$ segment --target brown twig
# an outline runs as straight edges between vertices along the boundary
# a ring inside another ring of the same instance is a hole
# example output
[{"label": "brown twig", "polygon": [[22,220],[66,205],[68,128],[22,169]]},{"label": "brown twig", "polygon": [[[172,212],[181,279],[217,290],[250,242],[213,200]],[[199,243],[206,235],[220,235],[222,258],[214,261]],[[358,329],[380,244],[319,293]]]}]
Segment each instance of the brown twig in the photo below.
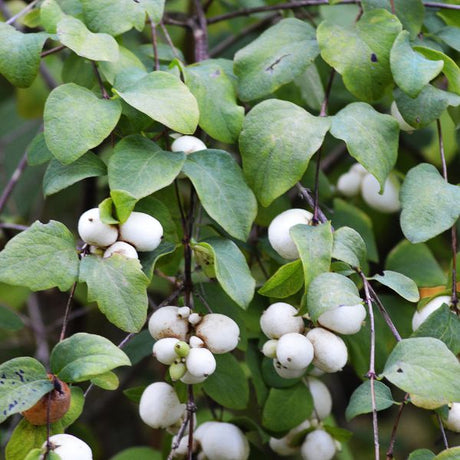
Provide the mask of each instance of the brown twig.
[{"label": "brown twig", "polygon": [[[302,184],[298,183],[297,182],[296,187],[299,192],[300,196],[306,201],[309,206],[313,209],[315,208],[315,201],[314,199],[311,195],[309,190],[305,188]],[[322,223],[324,223],[328,221],[328,220],[326,216],[320,208],[318,205],[317,211],[318,217],[318,221]]]},{"label": "brown twig", "polygon": [[96,78],[98,82],[101,92],[103,98],[108,100],[110,98],[105,88],[103,81],[96,63],[93,61],[91,61],[92,66],[95,73]]},{"label": "brown twig", "polygon": [[406,405],[406,403],[409,397],[409,393],[406,393],[403,402],[402,402],[395,420],[395,422],[392,429],[390,440],[389,447],[386,453],[386,460],[392,460],[394,457],[394,447],[396,439],[396,435],[402,413]]},{"label": "brown twig", "polygon": [[152,37],[152,44],[154,60],[154,70],[156,71],[160,69],[160,65],[158,53],[157,38],[157,34],[156,25],[149,16],[148,21],[150,25]]},{"label": "brown twig", "polygon": [[78,282],[75,282],[72,287],[69,295],[65,310],[59,341],[60,342],[65,339],[66,329],[68,324],[71,307],[72,300],[76,289],[77,283]]},{"label": "brown twig", "polygon": [[209,58],[208,40],[207,27],[207,22],[204,10],[200,0],[194,0],[195,11],[196,17],[196,22],[194,22],[192,27],[195,44],[195,61],[198,62],[205,60]]},{"label": "brown twig", "polygon": [[15,15],[9,18],[5,23],[10,25],[12,24],[19,18],[25,14],[29,11],[33,9],[38,2],[40,0],[33,0],[33,1]]},{"label": "brown twig", "polygon": [[168,31],[163,22],[161,22],[160,25],[164,37],[167,43],[171,49],[175,57],[179,60],[181,60],[181,58],[177,52],[177,51],[173,43]]},{"label": "brown twig", "polygon": [[24,153],[18,165],[12,175],[9,181],[5,187],[0,197],[0,215],[3,211],[5,206],[13,191],[19,180],[27,165],[27,153]]},{"label": "brown twig", "polygon": [[42,58],[52,54],[54,54],[61,51],[65,49],[66,47],[65,45],[61,45],[59,46],[58,46],[42,52],[40,56]]}]

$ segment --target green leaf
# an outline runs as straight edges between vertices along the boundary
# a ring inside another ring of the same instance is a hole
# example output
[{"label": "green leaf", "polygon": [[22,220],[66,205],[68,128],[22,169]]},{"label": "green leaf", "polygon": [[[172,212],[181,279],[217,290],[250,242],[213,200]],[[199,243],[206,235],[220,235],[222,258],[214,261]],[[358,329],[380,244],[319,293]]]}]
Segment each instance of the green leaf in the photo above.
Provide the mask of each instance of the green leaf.
[{"label": "green leaf", "polygon": [[185,161],[185,154],[182,152],[169,152],[163,151],[154,143],[150,140],[140,135],[132,135],[121,140],[116,146],[108,164],[108,170],[109,184],[111,189],[125,190],[137,199],[147,196],[171,184],[180,172]]},{"label": "green leaf", "polygon": [[447,278],[439,264],[428,247],[424,243],[417,244],[413,244],[406,240],[404,240],[395,247],[388,254],[385,266],[386,270],[392,270],[403,274],[414,280],[419,287],[426,287],[442,285],[446,284]]},{"label": "green leaf", "polygon": [[4,421],[9,416],[28,409],[34,405],[41,397],[53,389],[53,384],[48,378],[46,370],[43,365],[33,358],[27,357],[20,357],[9,360],[0,365],[0,423]]},{"label": "green leaf", "polygon": [[30,166],[35,166],[43,164],[47,162],[53,158],[53,154],[49,150],[46,144],[43,132],[39,132],[34,138],[27,148],[27,161]]},{"label": "green leaf", "polygon": [[118,74],[125,72],[129,72],[131,68],[139,69],[142,73],[146,74],[147,73],[143,63],[135,54],[128,49],[121,46],[119,46],[119,57],[117,61],[110,62],[108,61],[101,61],[99,64],[99,68],[101,72],[107,81],[113,86],[115,79]]},{"label": "green leaf", "polygon": [[111,196],[112,202],[115,209],[115,214],[117,218],[119,223],[124,223],[128,218],[136,205],[137,199],[132,195],[128,192],[124,190],[111,190],[110,194]]},{"label": "green leaf", "polygon": [[443,60],[433,61],[425,58],[421,55],[413,51],[409,41],[409,32],[405,30],[398,35],[391,50],[390,60],[393,77],[397,85],[407,94],[412,98],[416,97],[425,86],[440,73],[444,65]]},{"label": "green leaf", "polygon": [[90,91],[73,83],[59,86],[51,92],[46,102],[44,112],[45,139],[48,147],[56,158],[62,163],[67,164],[76,160],[90,149],[99,145],[112,131],[116,125],[121,115],[121,106],[120,101],[100,99]]},{"label": "green leaf", "polygon": [[334,309],[340,306],[350,306],[362,303],[357,287],[350,279],[340,274],[339,273],[323,273],[318,276],[311,282],[307,295],[308,312],[313,321],[317,321],[318,317],[327,310]]},{"label": "green leaf", "polygon": [[92,0],[81,0],[84,20],[89,29],[95,32],[100,32],[109,34],[114,36],[119,35],[135,27],[137,30],[142,31],[145,24],[145,11],[138,3],[131,0],[99,0],[95,2]]},{"label": "green leaf", "polygon": [[456,460],[459,458],[460,454],[460,447],[453,447],[445,450],[438,454],[434,459],[435,460]]},{"label": "green leaf", "polygon": [[216,371],[206,379],[203,385],[203,389],[208,396],[225,408],[241,410],[247,407],[249,400],[249,387],[247,378],[240,364],[232,354],[228,353],[220,355],[215,355],[217,366]]},{"label": "green leaf", "polygon": [[379,9],[369,11],[363,14],[360,20],[351,28],[338,25],[327,20],[322,22],[317,29],[317,36],[322,58],[338,72],[342,75],[345,86],[353,95],[362,100],[370,102],[381,99],[386,89],[392,82],[392,78],[389,61],[391,48],[395,39],[401,30],[401,24],[396,17],[387,11]]},{"label": "green leaf", "polygon": [[402,185],[400,195],[402,210],[400,220],[401,228],[406,238],[413,243],[419,243],[430,239],[453,226],[460,215],[460,187],[446,183],[435,167],[429,164],[422,163],[409,171]]},{"label": "green leaf", "polygon": [[23,322],[19,315],[5,307],[0,304],[0,330],[16,331],[21,329],[25,326]]},{"label": "green leaf", "polygon": [[103,259],[95,256],[87,256],[82,259],[80,270],[80,281],[88,284],[88,300],[97,302],[99,308],[109,321],[121,329],[128,332],[138,332],[146,321],[148,302],[146,290],[149,280],[142,271],[141,266],[138,260],[128,259],[120,255],[116,254],[108,258]]},{"label": "green leaf", "polygon": [[87,333],[78,333],[58,343],[53,349],[50,358],[51,371],[61,379],[67,382],[80,382],[88,380],[106,373],[119,366],[127,366],[131,365],[130,361],[124,352],[107,339],[101,336]]},{"label": "green leaf", "polygon": [[30,87],[39,72],[40,56],[45,41],[49,38],[48,34],[43,32],[26,34],[18,31],[13,27],[4,23],[0,23],[0,73],[13,85],[22,88]]},{"label": "green leaf", "polygon": [[31,227],[11,239],[0,253],[0,281],[14,285],[25,286],[34,291],[45,290],[56,286],[62,291],[68,290],[77,279],[78,275],[79,260],[75,246],[75,240],[72,234],[61,222],[51,221],[46,225],[36,221]]},{"label": "green leaf", "polygon": [[434,460],[435,458],[435,454],[431,451],[427,449],[416,449],[418,450],[414,451],[409,455],[408,460]]},{"label": "green leaf", "polygon": [[162,460],[161,452],[156,451],[149,447],[131,447],[120,452],[109,460],[134,460],[132,459],[141,460]]},{"label": "green leaf", "polygon": [[234,242],[228,239],[215,237],[207,239],[205,242],[198,243],[197,246],[201,246],[211,251],[214,257],[215,270],[217,279],[225,292],[242,308],[247,308],[254,295],[255,281],[252,276],[244,256]]},{"label": "green leaf", "polygon": [[40,6],[40,21],[41,25],[45,30],[51,34],[56,34],[58,22],[65,17],[65,14],[56,0],[44,0]]},{"label": "green leaf", "polygon": [[150,280],[153,276],[155,266],[159,259],[164,256],[171,254],[176,250],[178,246],[172,243],[163,241],[154,251],[140,254],[140,261],[142,265],[142,269]]},{"label": "green leaf", "polygon": [[460,364],[455,356],[442,341],[432,338],[409,338],[398,342],[387,360],[382,375],[395,385],[404,391],[424,401],[424,407],[428,406],[432,408],[439,407],[453,401],[460,401],[460,387],[458,383],[460,376]]},{"label": "green leaf", "polygon": [[73,51],[79,56],[95,61],[117,61],[119,56],[119,51],[117,41],[111,36],[104,33],[92,33],[87,28],[80,20],[70,16],[66,16],[57,23],[57,36],[61,43]]},{"label": "green leaf", "polygon": [[410,278],[400,273],[393,271],[385,270],[382,275],[378,274],[368,279],[371,280],[375,280],[388,287],[397,293],[402,297],[411,302],[418,302],[420,298],[419,292],[416,283]]},{"label": "green leaf", "polygon": [[193,134],[197,127],[199,116],[199,111],[197,101],[184,83],[175,75],[162,71],[154,71],[137,80],[130,85],[120,88],[116,82],[114,91],[126,102],[133,107],[155,120],[176,131],[186,134]]},{"label": "green leaf", "polygon": [[150,334],[148,330],[144,329],[133,337],[123,348],[123,350],[129,358],[133,366],[138,363],[144,358],[152,354],[152,349],[155,341]]},{"label": "green leaf", "polygon": [[245,176],[260,203],[266,207],[292,187],[301,179],[307,168],[310,159],[323,143],[324,136],[330,127],[330,118],[312,116],[300,107],[290,102],[272,99],[262,102],[254,107],[245,118],[239,142]]},{"label": "green leaf", "polygon": [[62,190],[86,178],[101,176],[106,174],[106,167],[104,162],[92,152],[88,152],[74,162],[68,165],[64,165],[55,159],[51,160],[45,173],[43,180],[43,188],[45,196],[47,196]]},{"label": "green leaf", "polygon": [[389,115],[379,113],[369,105],[364,103],[351,103],[341,110],[332,118],[331,133],[334,137],[344,140],[351,156],[364,166],[367,171],[375,176],[382,188],[388,175],[394,167],[398,152],[398,140],[399,126],[397,121]]},{"label": "green leaf", "polygon": [[119,380],[116,374],[110,371],[91,378],[91,383],[105,390],[109,390],[111,391],[116,390],[119,386]]},{"label": "green leaf", "polygon": [[257,205],[256,200],[251,190],[245,182],[241,169],[231,155],[221,150],[204,150],[189,154],[182,170],[192,182],[202,205],[208,214],[232,236],[241,240],[246,241],[257,212]]},{"label": "green leaf", "polygon": [[272,93],[281,86],[291,81],[298,76],[312,63],[319,53],[318,45],[316,41],[315,30],[307,23],[295,18],[285,18],[267,30],[251,43],[237,52],[234,59],[234,69],[238,79],[238,92],[241,99],[245,101],[257,99]]},{"label": "green leaf", "polygon": [[332,248],[333,242],[333,238],[331,226],[329,222],[314,226],[299,224],[290,229],[290,234],[297,247],[303,267],[305,291],[308,291],[311,281],[319,275],[330,270]]},{"label": "green leaf", "polygon": [[291,387],[280,389],[272,388],[263,409],[262,418],[262,425],[266,428],[273,431],[278,432],[289,430],[300,424],[311,415],[313,408],[313,401],[309,390],[303,383],[299,383]]},{"label": "green leaf", "polygon": [[360,234],[352,228],[348,227],[341,227],[334,232],[333,239],[332,257],[348,264],[353,267],[361,269],[367,265],[366,263],[367,255],[366,245]]},{"label": "green leaf", "polygon": [[454,354],[458,354],[460,351],[460,319],[447,305],[443,305],[430,314],[427,318],[412,335],[411,337],[432,337],[443,341]]},{"label": "green leaf", "polygon": [[73,424],[80,416],[83,410],[84,405],[85,401],[85,397],[83,391],[79,386],[73,386],[70,388],[71,392],[71,403],[69,409],[63,417],[57,422],[51,425],[58,427],[60,425],[64,429]]},{"label": "green leaf", "polygon": [[280,267],[264,284],[258,291],[259,294],[269,297],[282,298],[288,297],[298,292],[302,288],[304,281],[303,269],[301,260],[297,259]]},{"label": "green leaf", "polygon": [[454,60],[453,60],[448,56],[440,51],[430,48],[418,46],[413,48],[422,54],[427,58],[433,60],[440,60],[444,61],[443,73],[446,77],[448,81],[448,90],[460,95],[460,69]]},{"label": "green leaf", "polygon": [[154,23],[158,23],[162,20],[165,4],[165,0],[139,0],[139,3],[144,9],[148,15]]},{"label": "green leaf", "polygon": [[457,51],[460,51],[460,32],[458,27],[447,26],[443,28],[438,32],[437,31],[437,36],[443,40],[449,46]]},{"label": "green leaf", "polygon": [[[366,379],[353,393],[346,409],[345,416],[348,421],[359,415],[373,412],[371,392],[371,381]],[[392,406],[395,402],[393,399],[391,391],[389,387],[380,381],[374,381],[375,400],[376,404],[376,410],[379,411],[386,409]]]},{"label": "green leaf", "polygon": [[184,68],[185,82],[196,99],[198,103],[199,111],[199,123],[200,127],[216,140],[230,144],[236,141],[241,130],[244,116],[244,107],[237,105],[235,88],[232,82],[223,69],[216,60],[206,60]]}]

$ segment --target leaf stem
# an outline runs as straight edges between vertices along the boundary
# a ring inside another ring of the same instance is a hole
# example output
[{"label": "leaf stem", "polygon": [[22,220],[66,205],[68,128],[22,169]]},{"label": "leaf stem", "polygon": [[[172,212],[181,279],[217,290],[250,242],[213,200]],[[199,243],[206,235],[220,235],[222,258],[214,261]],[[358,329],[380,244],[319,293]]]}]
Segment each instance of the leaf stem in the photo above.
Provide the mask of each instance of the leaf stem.
[{"label": "leaf stem", "polygon": [[449,447],[448,439],[447,438],[443,423],[441,418],[439,414],[437,413],[436,413],[438,421],[440,428],[442,438],[445,449],[448,449]]},{"label": "leaf stem", "polygon": [[40,56],[42,58],[47,56],[61,51],[67,48],[66,47],[65,45],[61,45],[59,46],[58,46],[42,52]]},{"label": "leaf stem", "polygon": [[102,78],[100,74],[99,70],[96,63],[93,61],[91,61],[93,67],[101,92],[103,98],[108,100],[110,98],[107,92],[103,83]]}]

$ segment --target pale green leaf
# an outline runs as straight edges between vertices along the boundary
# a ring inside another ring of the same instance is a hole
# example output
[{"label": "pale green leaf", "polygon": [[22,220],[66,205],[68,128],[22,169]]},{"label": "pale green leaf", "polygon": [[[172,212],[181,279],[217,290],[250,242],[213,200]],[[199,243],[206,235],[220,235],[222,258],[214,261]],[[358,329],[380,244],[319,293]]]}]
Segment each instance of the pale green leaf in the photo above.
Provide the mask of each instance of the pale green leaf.
[{"label": "pale green leaf", "polygon": [[367,254],[366,244],[360,234],[352,228],[344,226],[338,229],[334,233],[334,238],[332,252],[332,257],[348,264],[353,267],[363,270],[366,266]]},{"label": "pale green leaf", "polygon": [[388,287],[397,293],[402,297],[411,302],[418,302],[420,298],[419,292],[416,283],[412,279],[408,277],[403,274],[393,271],[385,270],[382,275],[378,274],[368,279],[377,281],[382,284]]},{"label": "pale green leaf", "polygon": [[162,71],[154,71],[137,80],[130,85],[120,88],[115,81],[116,90],[113,90],[126,102],[133,107],[155,120],[176,131],[186,134],[194,134],[198,123],[199,113],[198,105],[195,98],[184,83],[176,75]]},{"label": "pale green leaf", "polygon": [[56,0],[44,0],[40,6],[40,19],[41,25],[48,33],[52,34],[56,34],[58,22],[65,17],[65,14]]},{"label": "pale green leaf", "polygon": [[270,277],[258,291],[259,294],[269,297],[282,298],[288,297],[298,292],[302,288],[304,281],[303,269],[301,260],[299,259],[282,266]]},{"label": "pale green leaf", "polygon": [[68,165],[64,165],[55,159],[51,160],[45,173],[43,180],[43,192],[47,196],[62,190],[86,178],[101,176],[106,174],[106,167],[104,162],[92,152],[88,152],[74,162]]},{"label": "pale green leaf", "polygon": [[437,36],[443,40],[449,46],[457,51],[460,51],[460,31],[458,27],[447,26],[443,28],[438,32],[437,31]]},{"label": "pale green leaf", "polygon": [[[371,392],[371,380],[366,380],[354,391],[349,401],[345,414],[347,420],[349,421],[355,417],[362,414],[371,413],[373,410]],[[393,399],[390,388],[380,381],[374,381],[375,400],[376,404],[376,410],[379,411],[386,409],[392,406],[395,402]]]},{"label": "pale green leaf", "polygon": [[72,234],[61,222],[51,221],[46,225],[36,221],[31,227],[11,239],[0,253],[0,281],[11,285],[25,286],[34,291],[42,290],[57,287],[62,291],[68,290],[77,279],[78,275],[79,260],[75,246],[75,240]]},{"label": "pale green leaf", "polygon": [[255,197],[243,178],[243,174],[239,166],[229,153],[221,150],[204,150],[188,155],[182,171],[192,181],[202,205],[208,214],[232,236],[241,240],[246,241],[257,212],[257,205]]},{"label": "pale green leaf", "polygon": [[353,27],[344,27],[326,20],[320,24],[317,30],[317,36],[322,58],[338,72],[342,75],[345,86],[353,95],[362,100],[370,102],[381,99],[387,87],[392,84],[392,78],[389,61],[391,48],[395,39],[403,27],[397,18],[387,11],[380,9],[367,11]]},{"label": "pale green leaf", "polygon": [[434,460],[435,458],[435,454],[429,450],[427,449],[416,449],[418,450],[414,451],[409,455],[408,460]]},{"label": "pale green leaf", "polygon": [[48,147],[56,158],[62,163],[67,164],[76,160],[89,150],[99,145],[112,131],[116,125],[121,115],[121,106],[120,101],[100,99],[93,93],[87,89],[72,83],[59,86],[51,92],[46,102],[44,113],[45,139]]},{"label": "pale green leaf", "polygon": [[138,199],[145,197],[171,184],[180,172],[185,161],[185,154],[181,152],[169,152],[163,151],[154,143],[150,140],[140,135],[132,135],[121,140],[116,146],[108,164],[108,172],[109,184],[111,189],[124,190],[128,192],[133,196]]},{"label": "pale green leaf", "polygon": [[458,460],[460,457],[460,447],[453,447],[445,450],[444,450],[436,456],[433,460]]},{"label": "pale green leaf", "polygon": [[116,374],[111,371],[109,371],[91,378],[91,383],[105,390],[111,391],[116,390],[119,386],[119,380]]},{"label": "pale green leaf", "polygon": [[172,243],[163,241],[154,251],[149,252],[140,254],[140,260],[144,273],[151,279],[153,276],[155,266],[159,259],[169,254],[172,254],[178,247],[177,245]]},{"label": "pale green leaf", "polygon": [[118,44],[112,36],[104,33],[91,33],[84,24],[76,18],[70,16],[66,16],[57,23],[57,35],[61,43],[73,51],[78,55],[85,58],[96,61],[117,61],[119,56]]},{"label": "pale green leaf", "polygon": [[19,357],[7,361],[0,365],[0,423],[4,421],[9,416],[30,408],[45,394],[53,389],[53,384],[48,378],[46,369],[40,362],[30,357]]},{"label": "pale green leaf", "polygon": [[421,55],[413,51],[409,41],[409,32],[405,30],[398,35],[391,50],[390,60],[393,77],[397,85],[407,94],[412,98],[416,97],[425,86],[440,73],[444,65],[442,60],[433,61],[425,58]]},{"label": "pale green leaf", "polygon": [[114,208],[116,217],[119,223],[124,223],[128,218],[133,211],[137,201],[137,198],[130,193],[124,190],[111,190],[110,194]]},{"label": "pale green leaf", "polygon": [[33,82],[38,74],[40,62],[40,56],[43,46],[49,35],[43,32],[26,34],[18,31],[13,27],[4,23],[0,23],[0,73],[13,85],[22,88],[29,87]]},{"label": "pale green leaf", "polygon": [[332,118],[331,133],[334,137],[344,140],[347,145],[348,152],[372,174],[376,177],[382,188],[388,175],[394,167],[398,152],[398,140],[399,126],[397,121],[389,115],[379,113],[369,105],[365,103],[351,103],[341,110]]},{"label": "pale green leaf", "polygon": [[115,80],[116,75],[120,74],[120,73],[129,71],[129,69],[135,68],[140,70],[146,74],[147,73],[143,63],[135,54],[128,49],[121,46],[119,46],[119,56],[118,60],[113,62],[105,61],[101,61],[99,64],[99,68],[102,74],[109,83],[113,85]]},{"label": "pale green leaf", "polygon": [[195,64],[185,68],[185,81],[191,92],[197,100],[200,114],[199,121],[200,127],[216,140],[227,143],[234,143],[237,139],[242,126],[244,115],[244,107],[237,105],[236,93],[232,82],[220,65],[218,60],[207,60]]},{"label": "pale green leaf", "polygon": [[429,164],[422,163],[409,171],[402,185],[400,195],[402,210],[400,220],[402,230],[406,238],[413,243],[424,242],[445,231],[454,225],[460,214],[460,187],[446,183],[435,167]]},{"label": "pale green leaf", "polygon": [[163,16],[165,4],[165,0],[139,0],[139,3],[144,9],[150,18],[154,23],[159,23]]},{"label": "pale green leaf", "polygon": [[138,332],[146,321],[148,302],[146,290],[149,280],[142,271],[141,266],[138,260],[128,259],[120,255],[116,254],[108,258],[103,259],[95,256],[87,256],[82,259],[80,270],[80,281],[88,284],[88,300],[97,302],[99,308],[108,320],[124,331],[131,332]]},{"label": "pale green leaf", "polygon": [[455,356],[442,341],[432,338],[409,338],[398,342],[387,360],[382,375],[392,383],[404,391],[422,400],[433,407],[439,407],[453,401],[460,401],[460,388],[458,384],[460,377],[460,364]]},{"label": "pale green leaf", "polygon": [[252,100],[260,98],[273,92],[281,86],[291,81],[305,70],[313,61],[320,52],[316,41],[315,30],[307,23],[295,18],[285,18],[267,30],[251,43],[237,52],[234,59],[234,69],[238,79],[238,92],[241,100]]},{"label": "pale green leaf", "polygon": [[265,207],[296,184],[302,177],[308,166],[310,159],[323,143],[324,136],[330,127],[330,119],[323,117],[315,117],[300,107],[290,102],[272,99],[263,102],[254,107],[245,118],[239,141],[240,149],[243,161],[243,168],[246,179],[256,195],[260,203]]}]

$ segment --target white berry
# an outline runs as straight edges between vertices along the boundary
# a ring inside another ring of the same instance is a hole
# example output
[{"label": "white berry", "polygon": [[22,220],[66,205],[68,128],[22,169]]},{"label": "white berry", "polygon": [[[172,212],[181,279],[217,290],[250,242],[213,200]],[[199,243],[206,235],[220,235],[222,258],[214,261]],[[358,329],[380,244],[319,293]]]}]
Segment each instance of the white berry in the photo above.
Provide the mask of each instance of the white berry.
[{"label": "white berry", "polygon": [[187,320],[179,317],[178,312],[178,307],[174,306],[166,306],[159,309],[153,313],[149,321],[148,326],[149,331],[153,338],[157,340],[168,337],[173,337],[181,340],[185,340],[188,332],[189,325]]},{"label": "white berry", "polygon": [[279,340],[273,339],[271,339],[264,343],[263,347],[262,348],[262,353],[267,357],[272,359],[276,357],[276,349],[278,341]]},{"label": "white berry", "polygon": [[307,368],[299,369],[289,369],[286,367],[281,365],[281,363],[276,359],[273,360],[273,365],[276,372],[280,377],[287,379],[292,379],[301,377],[305,372]]},{"label": "white berry", "polygon": [[288,441],[286,437],[281,438],[279,439],[271,437],[269,441],[269,445],[272,450],[279,455],[284,456],[294,455],[298,450],[298,448],[292,447],[288,444]]},{"label": "white berry", "polygon": [[304,324],[303,320],[300,316],[296,316],[298,312],[296,308],[289,304],[282,302],[278,302],[269,306],[263,313],[260,319],[260,325],[262,330],[267,337],[274,339],[278,339],[284,334],[292,332],[302,333],[304,330]]},{"label": "white berry", "polygon": [[163,338],[155,342],[153,346],[153,356],[161,363],[166,365],[170,365],[178,358],[175,347],[179,340],[176,338],[167,337],[169,338]]},{"label": "white berry", "polygon": [[312,362],[314,353],[313,346],[309,340],[304,335],[297,333],[289,333],[281,336],[276,347],[276,356],[281,365],[292,370],[299,370],[307,368],[310,363]]},{"label": "white berry", "polygon": [[196,377],[207,377],[215,371],[216,367],[216,362],[212,352],[205,348],[191,348],[189,353],[186,358],[186,362],[187,370],[190,374]]},{"label": "white berry", "polygon": [[200,338],[196,336],[191,336],[189,340],[189,344],[191,348],[200,348],[204,347],[204,341]]},{"label": "white berry", "polygon": [[268,228],[268,238],[271,245],[276,252],[282,257],[289,260],[297,259],[299,255],[297,247],[292,239],[290,235],[290,228],[298,224],[310,224],[313,216],[313,214],[303,209],[294,208],[281,213],[273,219]]},{"label": "white berry", "polygon": [[422,323],[427,319],[429,315],[439,308],[444,304],[451,305],[451,300],[450,296],[438,296],[430,301],[422,308],[414,313],[412,320],[412,327],[413,331],[419,328]]},{"label": "white berry", "polygon": [[[93,458],[91,449],[85,442],[74,436],[69,434],[57,434],[50,437],[49,441],[52,447],[52,451],[56,454],[63,460],[92,460]],[[46,442],[42,445],[42,449],[46,449]],[[44,453],[40,458],[40,459],[44,459]]]},{"label": "white berry", "polygon": [[333,333],[322,328],[317,327],[309,331],[306,336],[312,344],[314,349],[314,355],[313,364],[322,370],[329,373],[340,371],[346,364],[348,357],[347,349],[343,340]]},{"label": "white berry", "polygon": [[92,208],[83,213],[79,219],[78,224],[78,232],[82,240],[91,245],[102,247],[106,247],[111,245],[117,240],[118,234],[118,230],[116,226],[106,224],[101,221],[99,208]]},{"label": "white berry", "polygon": [[320,429],[313,431],[307,435],[301,447],[302,460],[330,460],[334,457],[336,450],[335,440],[325,431]]},{"label": "white berry", "polygon": [[340,334],[344,334],[349,335],[357,333],[361,328],[363,322],[366,316],[366,310],[362,304],[358,304],[351,306],[340,306],[334,309],[327,310],[319,316],[318,321],[319,324],[324,327]]},{"label": "white berry", "polygon": [[362,175],[356,172],[350,171],[341,175],[338,179],[336,187],[339,192],[343,195],[347,197],[353,197],[359,194],[361,185],[362,179]]},{"label": "white berry", "polygon": [[238,343],[240,331],[236,322],[232,319],[225,315],[212,313],[205,315],[195,330],[196,335],[204,341],[205,345],[212,353],[219,354],[226,353],[235,349]]},{"label": "white berry", "polygon": [[180,381],[186,384],[196,384],[204,382],[206,379],[208,377],[203,375],[199,376],[195,376],[190,373],[191,372],[186,371],[184,375],[180,378]]},{"label": "white berry", "polygon": [[368,175],[368,171],[359,163],[355,163],[350,167],[349,171],[351,172],[360,174],[363,178],[367,173]]},{"label": "white berry", "polygon": [[314,409],[314,413],[319,420],[323,420],[325,418],[331,413],[332,405],[332,399],[331,394],[327,387],[321,380],[314,378],[309,377],[307,380],[309,390],[310,390],[313,399]]},{"label": "white berry", "polygon": [[191,325],[196,326],[202,319],[201,315],[197,313],[191,313],[188,318],[188,321]]},{"label": "white berry", "polygon": [[153,428],[165,428],[175,424],[183,415],[185,411],[186,405],[180,402],[173,387],[164,382],[155,382],[147,387],[142,394],[139,406],[140,417],[145,423]]},{"label": "white berry", "polygon": [[248,460],[250,451],[249,444],[243,432],[236,426],[230,423],[216,422],[206,422],[198,427],[194,435],[201,447],[202,452],[207,460]]},{"label": "white berry", "polygon": [[179,152],[181,151],[187,154],[207,149],[207,146],[198,138],[194,136],[186,135],[177,138],[171,145],[171,151],[175,152]]},{"label": "white berry", "polygon": [[400,185],[398,180],[394,175],[390,175],[386,180],[384,184],[384,190],[382,194],[380,194],[380,185],[377,179],[371,174],[367,174],[364,178],[361,184],[361,193],[364,201],[372,208],[383,213],[393,213],[399,211],[401,207],[399,196]]},{"label": "white berry", "polygon": [[103,255],[104,258],[108,258],[115,254],[119,254],[127,258],[138,259],[138,254],[135,248],[131,245],[125,242],[121,241],[117,241],[106,249]]},{"label": "white berry", "polygon": [[450,408],[449,407],[449,412],[447,420],[445,422],[445,426],[450,430],[455,432],[460,433],[460,402],[454,402]]},{"label": "white berry", "polygon": [[132,244],[139,252],[151,251],[157,248],[161,241],[163,234],[163,228],[160,222],[150,215],[140,212],[132,212],[126,222],[120,225],[120,239]]}]

